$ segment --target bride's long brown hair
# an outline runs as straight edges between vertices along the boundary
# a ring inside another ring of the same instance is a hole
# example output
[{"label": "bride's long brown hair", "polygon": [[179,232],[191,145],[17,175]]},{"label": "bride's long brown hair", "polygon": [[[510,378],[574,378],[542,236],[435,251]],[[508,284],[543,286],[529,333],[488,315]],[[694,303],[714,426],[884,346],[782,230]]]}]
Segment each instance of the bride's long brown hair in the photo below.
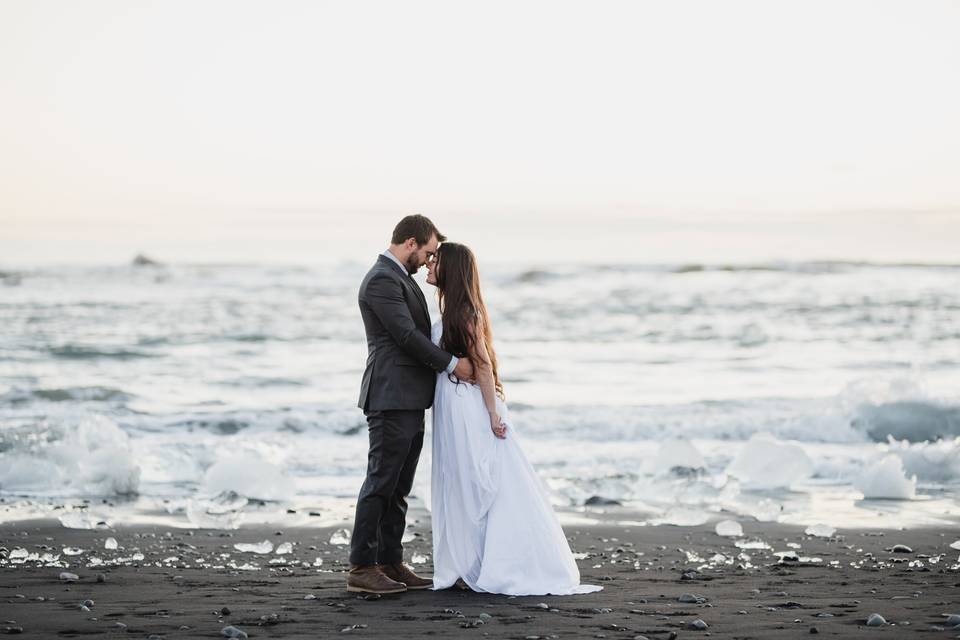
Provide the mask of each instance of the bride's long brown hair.
[{"label": "bride's long brown hair", "polygon": [[458,243],[444,242],[438,247],[436,273],[439,309],[441,313],[443,330],[440,347],[458,357],[469,357],[475,345],[473,327],[479,324],[482,329],[482,338],[492,365],[496,393],[503,399],[505,394],[498,374],[497,361],[493,345],[492,328],[481,293],[477,263],[473,252],[466,246]]}]

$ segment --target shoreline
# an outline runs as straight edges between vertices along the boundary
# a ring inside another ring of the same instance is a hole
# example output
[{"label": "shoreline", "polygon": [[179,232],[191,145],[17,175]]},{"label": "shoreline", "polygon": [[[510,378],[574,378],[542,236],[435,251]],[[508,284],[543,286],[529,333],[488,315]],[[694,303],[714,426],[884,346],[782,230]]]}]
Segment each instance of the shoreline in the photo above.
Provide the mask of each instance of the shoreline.
[{"label": "shoreline", "polygon": [[[814,633],[835,637],[897,637],[944,627],[948,614],[960,614],[960,551],[949,547],[960,535],[956,529],[929,527],[913,529],[840,529],[830,538],[807,536],[802,526],[743,521],[743,538],[720,537],[712,524],[697,526],[621,526],[624,514],[605,513],[600,524],[563,524],[585,583],[603,585],[603,591],[587,595],[514,597],[449,590],[415,592],[369,599],[345,591],[347,547],[334,537],[340,526],[278,528],[260,524],[242,525],[237,529],[185,529],[148,525],[120,525],[107,529],[69,529],[50,519],[0,523],[0,546],[8,550],[0,562],[0,602],[5,603],[0,630],[17,629],[34,637],[68,637],[127,633],[168,638],[223,637],[220,632],[230,624],[255,638],[323,637],[337,633],[394,638],[455,637],[470,634],[517,638],[639,637],[658,638],[705,636],[724,638],[783,638]],[[419,572],[432,573],[429,513],[410,511],[405,557]],[[233,545],[268,541],[272,551],[266,554],[238,551]],[[31,559],[16,565],[23,554],[59,556],[60,567]],[[867,631],[866,621],[875,612],[889,623]],[[103,548],[108,536],[117,540],[117,550]],[[62,571],[77,575],[77,581],[61,580]],[[893,551],[895,545],[907,545],[910,550]],[[947,636],[960,638],[960,626]],[[690,627],[701,619],[706,629]],[[91,567],[91,555],[103,561]]]}]

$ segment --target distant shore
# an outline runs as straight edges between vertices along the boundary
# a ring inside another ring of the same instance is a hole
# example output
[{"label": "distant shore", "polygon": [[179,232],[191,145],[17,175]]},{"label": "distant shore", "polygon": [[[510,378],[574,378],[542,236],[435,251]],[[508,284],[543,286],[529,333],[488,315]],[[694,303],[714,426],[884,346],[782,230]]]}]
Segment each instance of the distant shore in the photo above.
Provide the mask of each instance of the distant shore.
[{"label": "distant shore", "polygon": [[[188,530],[157,526],[117,526],[111,529],[66,529],[53,519],[0,523],[0,597],[4,610],[0,630],[32,637],[109,636],[123,630],[134,637],[190,638],[219,636],[228,625],[260,638],[327,637],[337,634],[399,638],[488,636],[516,638],[665,638],[706,636],[717,638],[793,638],[813,633],[833,637],[902,637],[947,627],[949,614],[960,615],[960,552],[949,547],[960,535],[951,529],[881,530],[840,529],[830,538],[806,536],[801,526],[743,521],[743,538],[720,537],[712,525],[692,526],[625,527],[611,524],[564,526],[585,582],[605,586],[600,593],[570,597],[536,596],[515,598],[454,590],[414,592],[377,599],[362,599],[344,590],[347,549],[333,528],[274,528],[258,525],[231,530]],[[429,514],[413,514],[406,556],[425,574],[432,572]],[[237,550],[234,545],[263,543],[266,554]],[[874,613],[887,623],[869,631],[865,625]],[[42,566],[45,552],[67,566]],[[105,548],[108,538],[116,539],[117,549]],[[945,637],[958,637],[960,626]]]}]

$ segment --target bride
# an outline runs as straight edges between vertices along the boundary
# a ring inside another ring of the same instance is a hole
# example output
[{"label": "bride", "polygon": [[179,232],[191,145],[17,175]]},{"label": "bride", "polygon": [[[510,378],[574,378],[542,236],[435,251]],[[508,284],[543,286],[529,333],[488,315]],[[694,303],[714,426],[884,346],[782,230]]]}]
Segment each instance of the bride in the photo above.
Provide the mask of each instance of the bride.
[{"label": "bride", "polygon": [[428,265],[427,283],[436,285],[442,320],[432,326],[432,341],[458,357],[468,357],[474,364],[478,384],[468,384],[447,373],[438,373],[433,405],[432,502],[434,566],[433,589],[444,589],[455,585],[477,591],[513,595],[566,595],[600,591],[600,586],[580,585],[579,572],[565,536],[549,502],[545,488],[523,452],[508,415],[493,346],[490,322],[481,294],[477,265],[472,250],[461,244],[444,242]]}]

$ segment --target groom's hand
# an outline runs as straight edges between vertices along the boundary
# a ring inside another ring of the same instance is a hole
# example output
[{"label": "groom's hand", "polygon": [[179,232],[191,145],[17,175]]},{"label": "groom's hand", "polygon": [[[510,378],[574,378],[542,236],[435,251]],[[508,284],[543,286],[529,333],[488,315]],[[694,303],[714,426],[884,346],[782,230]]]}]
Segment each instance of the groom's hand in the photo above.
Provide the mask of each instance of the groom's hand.
[{"label": "groom's hand", "polygon": [[460,358],[453,372],[462,382],[475,383],[474,368],[469,358],[465,357]]}]

